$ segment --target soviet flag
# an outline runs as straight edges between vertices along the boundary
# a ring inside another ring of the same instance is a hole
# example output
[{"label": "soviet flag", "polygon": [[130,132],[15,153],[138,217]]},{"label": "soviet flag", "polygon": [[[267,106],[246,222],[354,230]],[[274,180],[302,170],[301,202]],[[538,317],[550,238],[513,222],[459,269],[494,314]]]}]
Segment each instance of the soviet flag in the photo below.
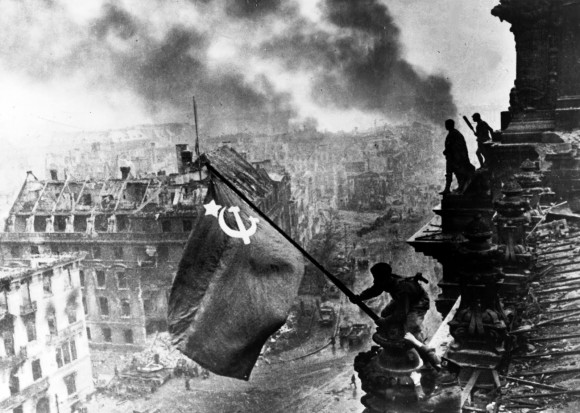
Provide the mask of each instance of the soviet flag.
[{"label": "soviet flag", "polygon": [[197,218],[181,259],[170,296],[168,317],[170,333],[179,350],[205,368],[217,374],[247,380],[266,340],[285,323],[290,308],[297,295],[304,269],[303,258],[296,249],[219,179],[210,176],[210,183],[202,214]]}]

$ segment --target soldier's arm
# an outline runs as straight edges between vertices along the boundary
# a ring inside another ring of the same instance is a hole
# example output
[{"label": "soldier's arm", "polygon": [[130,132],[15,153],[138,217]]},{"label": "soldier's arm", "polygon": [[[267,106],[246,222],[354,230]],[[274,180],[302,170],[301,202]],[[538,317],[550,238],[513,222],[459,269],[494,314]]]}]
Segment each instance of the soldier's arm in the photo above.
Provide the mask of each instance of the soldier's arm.
[{"label": "soldier's arm", "polygon": [[363,291],[358,297],[361,300],[367,300],[378,296],[383,293],[383,289],[379,286],[375,284],[374,283],[371,287]]},{"label": "soldier's arm", "polygon": [[404,337],[407,341],[413,345],[418,352],[421,358],[432,366],[438,371],[441,369],[441,360],[437,355],[435,349],[430,347],[421,342],[411,333],[407,332]]}]

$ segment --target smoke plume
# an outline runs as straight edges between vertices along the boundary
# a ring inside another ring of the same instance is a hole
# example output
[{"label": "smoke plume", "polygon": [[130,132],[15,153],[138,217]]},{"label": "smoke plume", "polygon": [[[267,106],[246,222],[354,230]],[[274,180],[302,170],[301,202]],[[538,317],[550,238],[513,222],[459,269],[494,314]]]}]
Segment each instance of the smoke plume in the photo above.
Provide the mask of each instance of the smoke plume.
[{"label": "smoke plume", "polygon": [[326,0],[323,7],[325,19],[339,29],[332,33],[316,30],[312,31],[302,30],[295,34],[286,33],[267,43],[267,54],[276,54],[289,70],[299,68],[315,73],[311,96],[321,105],[345,109],[353,107],[365,111],[380,112],[387,118],[407,113],[438,122],[446,116],[454,116],[456,109],[450,92],[451,86],[444,78],[437,76],[422,76],[407,62],[402,58],[399,31],[384,5],[374,0]]},{"label": "smoke plume", "polygon": [[192,0],[186,1],[132,0],[80,2],[73,0],[34,1],[30,0],[5,0],[1,17],[0,69],[5,85],[13,85],[10,91],[22,99],[0,109],[7,119],[0,118],[2,125],[19,117],[8,114],[20,111],[28,118],[85,129],[103,129],[139,123],[188,121],[191,114],[191,96],[195,94],[200,110],[200,129],[207,135],[243,131],[279,132],[285,130],[290,122],[318,121],[320,126],[329,129],[347,126],[334,120],[395,120],[406,114],[416,119],[440,120],[454,115],[455,109],[448,82],[440,76],[422,74],[402,57],[398,28],[385,5],[378,0],[292,0]]}]

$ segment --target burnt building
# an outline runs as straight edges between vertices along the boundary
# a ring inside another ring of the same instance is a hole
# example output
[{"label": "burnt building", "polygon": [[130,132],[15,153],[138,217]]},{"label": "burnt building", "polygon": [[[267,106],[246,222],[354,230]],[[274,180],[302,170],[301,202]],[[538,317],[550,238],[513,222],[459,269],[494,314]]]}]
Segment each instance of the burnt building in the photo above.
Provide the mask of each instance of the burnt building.
[{"label": "burnt building", "polygon": [[[129,168],[122,168],[121,178],[100,180],[38,180],[29,174],[10,212],[4,233],[0,233],[0,250],[4,261],[20,257],[30,258],[47,252],[58,254],[83,251],[87,254],[80,273],[86,298],[84,302],[91,346],[96,349],[136,350],[142,347],[147,334],[166,329],[167,300],[173,277],[195,220],[201,210],[207,190],[206,181],[199,171],[193,171],[192,154],[185,145],[177,145],[178,174],[159,175],[145,179],[134,178]],[[253,193],[259,193],[256,204],[290,234],[292,233],[292,210],[289,176],[275,173],[273,180],[264,168],[255,168],[231,148],[221,147],[206,155],[213,165],[242,189],[247,185],[253,186]]]},{"label": "burnt building", "polygon": [[0,270],[0,373],[0,411],[19,413],[40,413],[72,411],[82,412],[87,399],[94,391],[85,317],[82,304],[85,300],[81,283],[83,253],[55,256],[39,255],[26,260],[6,259]]},{"label": "burnt building", "polygon": [[379,210],[383,209],[387,206],[386,201],[388,194],[386,180],[377,173],[372,171],[368,171],[361,174],[354,175],[348,177],[348,189],[349,199],[347,205],[349,209],[360,210]]},{"label": "burnt building", "polygon": [[[443,265],[443,276],[439,286],[442,291],[437,300],[437,309],[446,316],[461,296],[449,325],[453,342],[446,353],[447,357],[461,366],[460,383],[470,390],[503,386],[497,372],[509,368],[511,352],[523,351],[512,345],[510,331],[515,330],[518,322],[528,316],[525,299],[530,292],[530,282],[547,276],[553,270],[537,257],[532,240],[543,236],[538,223],[550,219],[548,212],[560,201],[566,200],[572,212],[578,211],[579,173],[578,137],[580,122],[578,55],[580,0],[533,1],[521,0],[501,0],[491,13],[510,23],[516,44],[517,62],[515,86],[511,91],[509,111],[502,113],[502,129],[489,144],[489,165],[474,172],[470,185],[463,193],[444,194],[441,203],[435,210],[436,216],[408,241],[415,250],[438,260]],[[565,237],[567,230],[560,222],[555,222],[553,237]]]},{"label": "burnt building", "polygon": [[58,175],[64,179],[68,176],[83,180],[87,176],[93,179],[117,178],[121,176],[119,167],[130,167],[134,176],[145,176],[161,170],[171,173],[176,172],[175,155],[175,145],[181,142],[188,142],[195,133],[190,125],[173,123],[157,125],[142,125],[124,129],[101,131],[87,131],[56,136],[47,139],[46,155],[44,161],[46,168],[45,175],[56,181]]}]

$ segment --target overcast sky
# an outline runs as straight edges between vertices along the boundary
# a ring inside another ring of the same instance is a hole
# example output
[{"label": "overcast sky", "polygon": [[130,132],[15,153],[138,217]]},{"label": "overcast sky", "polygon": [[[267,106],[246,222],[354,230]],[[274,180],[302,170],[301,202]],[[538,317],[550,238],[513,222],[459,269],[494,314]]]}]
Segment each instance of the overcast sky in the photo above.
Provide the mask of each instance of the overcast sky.
[{"label": "overcast sky", "polygon": [[[515,51],[509,26],[489,14],[497,0],[391,0],[388,4],[379,0],[279,0],[259,1],[259,8],[248,8],[246,0],[172,0],[121,0],[117,1],[91,0],[5,0],[0,3],[0,91],[0,139],[14,143],[34,142],[53,131],[73,131],[116,128],[145,123],[190,121],[190,94],[196,93],[208,129],[215,127],[217,116],[226,126],[216,132],[234,131],[239,123],[227,123],[226,117],[248,119],[248,131],[260,126],[260,113],[283,113],[279,121],[302,122],[311,117],[321,130],[349,130],[371,126],[374,121],[393,121],[417,117],[437,122],[456,106],[458,115],[468,114],[477,109],[499,127],[499,111],[507,108],[515,71]],[[383,64],[389,67],[377,75],[376,69]],[[407,102],[406,89],[415,100]]]}]

